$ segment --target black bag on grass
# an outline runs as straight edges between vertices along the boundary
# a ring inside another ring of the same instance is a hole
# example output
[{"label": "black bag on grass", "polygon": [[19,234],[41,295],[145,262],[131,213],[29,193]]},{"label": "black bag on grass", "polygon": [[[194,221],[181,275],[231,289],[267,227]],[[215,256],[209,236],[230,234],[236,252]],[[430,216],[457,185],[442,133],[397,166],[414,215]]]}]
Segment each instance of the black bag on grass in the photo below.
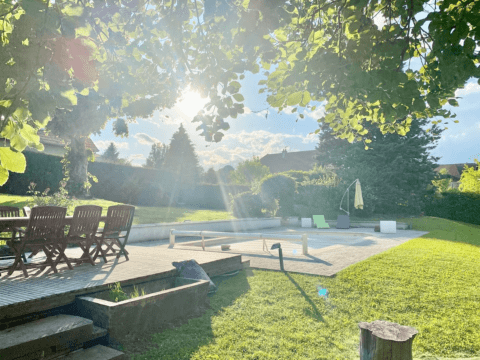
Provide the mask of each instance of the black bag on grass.
[{"label": "black bag on grass", "polygon": [[191,279],[206,280],[210,282],[209,292],[216,292],[216,287],[215,285],[200,265],[193,259],[192,260],[188,260],[180,262],[173,262],[172,265],[177,268],[178,273],[181,278]]}]

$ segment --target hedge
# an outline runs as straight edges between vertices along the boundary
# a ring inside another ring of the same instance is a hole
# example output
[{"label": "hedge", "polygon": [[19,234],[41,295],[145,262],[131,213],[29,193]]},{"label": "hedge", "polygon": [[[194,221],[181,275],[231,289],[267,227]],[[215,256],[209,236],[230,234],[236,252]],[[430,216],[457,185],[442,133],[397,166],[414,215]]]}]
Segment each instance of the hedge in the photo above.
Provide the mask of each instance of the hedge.
[{"label": "hedge", "polygon": [[[230,193],[237,194],[249,190],[247,186],[217,184],[213,185],[209,184],[198,185],[188,189],[180,189],[176,187],[177,183],[171,173],[153,169],[134,167],[117,164],[101,162],[89,162],[88,171],[98,179],[98,184],[91,181],[92,185],[90,192],[94,197],[117,202],[146,206],[165,206],[181,204],[213,209],[228,209],[230,201]],[[28,187],[31,182],[37,183],[36,190],[43,191],[47,188],[51,189],[50,193],[58,191],[59,182],[63,179],[63,173],[61,161],[62,157],[26,151],[27,168],[24,174],[10,172],[10,177],[6,184],[0,188],[0,192],[15,195],[27,195]]]},{"label": "hedge", "polygon": [[465,192],[461,192],[457,189],[441,192],[439,196],[435,197],[430,197],[426,203],[425,208],[425,215],[459,221],[471,224],[480,225],[480,195],[475,193]]},{"label": "hedge", "polygon": [[63,178],[63,171],[61,161],[63,157],[28,151],[23,152],[25,156],[27,165],[24,173],[19,173],[9,172],[9,178],[5,184],[0,187],[0,192],[15,195],[27,195],[28,188],[31,182],[37,183],[36,190],[43,192],[47,188],[51,189],[50,194],[54,192],[58,191],[59,183]]}]

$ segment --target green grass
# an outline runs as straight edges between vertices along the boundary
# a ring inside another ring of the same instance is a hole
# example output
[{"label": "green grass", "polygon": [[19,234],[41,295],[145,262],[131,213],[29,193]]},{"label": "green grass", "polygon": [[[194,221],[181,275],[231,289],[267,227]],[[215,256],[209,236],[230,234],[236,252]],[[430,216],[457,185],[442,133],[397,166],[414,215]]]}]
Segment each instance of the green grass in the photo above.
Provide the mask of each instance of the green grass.
[{"label": "green grass", "polygon": [[[186,220],[195,221],[225,220],[236,218],[227,211],[209,210],[200,210],[184,208],[168,207],[150,207],[136,206],[135,214],[133,222],[134,225],[139,224],[164,223],[171,222],[182,222]],[[0,204],[6,206],[15,206],[21,208],[32,202],[32,198],[28,196],[21,196],[0,194]],[[95,205],[103,207],[103,215],[106,215],[108,207],[119,203],[106,200],[96,199],[90,200],[80,200],[76,201],[74,206],[68,207],[67,215],[73,215],[75,206],[84,205]]]},{"label": "green grass", "polygon": [[[218,292],[210,299],[211,308],[200,318],[190,320],[186,325],[154,335],[151,340],[152,349],[134,357],[135,360],[150,359],[326,359],[358,359],[359,333],[358,323],[385,320],[416,328],[419,332],[413,342],[414,359],[465,358],[480,355],[480,314],[479,310],[480,290],[478,283],[480,276],[480,227],[437,218],[424,217],[412,219],[414,229],[430,231],[428,235],[410,241],[347,268],[332,278],[256,270],[247,270],[219,284]],[[316,288],[320,285],[329,290],[328,301],[318,296]]]}]

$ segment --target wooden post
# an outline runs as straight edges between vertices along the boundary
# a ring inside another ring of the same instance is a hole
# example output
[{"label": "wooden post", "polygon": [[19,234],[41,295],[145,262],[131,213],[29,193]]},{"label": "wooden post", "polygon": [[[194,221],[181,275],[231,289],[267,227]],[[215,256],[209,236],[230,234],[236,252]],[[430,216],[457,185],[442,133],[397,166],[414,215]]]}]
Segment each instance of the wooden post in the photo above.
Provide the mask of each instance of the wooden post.
[{"label": "wooden post", "polygon": [[360,360],[412,360],[412,343],[418,331],[412,327],[404,326],[398,324],[380,320],[376,320],[371,323],[363,322],[358,324],[361,331],[360,336]]},{"label": "wooden post", "polygon": [[302,237],[303,254],[304,255],[308,255],[308,236],[307,234],[303,234]]},{"label": "wooden post", "polygon": [[170,232],[170,245],[173,247],[175,244],[175,235],[171,233],[175,230],[173,229],[171,229]]}]

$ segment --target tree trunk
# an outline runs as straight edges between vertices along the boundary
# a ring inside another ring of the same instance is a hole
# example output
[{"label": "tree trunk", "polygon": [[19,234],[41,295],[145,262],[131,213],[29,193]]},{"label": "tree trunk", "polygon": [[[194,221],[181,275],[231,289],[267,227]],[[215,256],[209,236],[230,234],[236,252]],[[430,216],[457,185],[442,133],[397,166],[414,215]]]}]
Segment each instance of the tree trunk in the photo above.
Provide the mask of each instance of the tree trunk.
[{"label": "tree trunk", "polygon": [[84,197],[88,195],[88,189],[84,186],[88,179],[87,178],[88,158],[85,145],[85,137],[77,137],[71,139],[70,146],[71,149],[68,156],[69,165],[68,163],[69,174],[68,189],[71,195],[74,195],[80,197]]},{"label": "tree trunk", "polygon": [[377,320],[370,323],[362,322],[358,325],[361,330],[360,338],[360,360],[412,360],[412,346],[413,340],[418,331],[411,327],[403,326],[395,323],[391,323],[386,321]]}]

